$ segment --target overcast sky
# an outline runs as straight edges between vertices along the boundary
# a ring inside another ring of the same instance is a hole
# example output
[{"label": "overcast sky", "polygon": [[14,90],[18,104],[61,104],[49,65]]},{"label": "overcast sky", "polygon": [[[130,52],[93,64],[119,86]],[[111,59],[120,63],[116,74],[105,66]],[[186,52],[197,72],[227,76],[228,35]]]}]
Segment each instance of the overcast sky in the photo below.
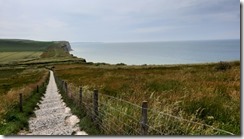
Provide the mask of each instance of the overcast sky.
[{"label": "overcast sky", "polygon": [[159,41],[182,40],[197,40],[220,39],[240,39],[240,0],[0,0],[0,38],[15,38],[41,40],[67,40],[72,42],[77,41],[101,41],[105,42],[130,41]]}]

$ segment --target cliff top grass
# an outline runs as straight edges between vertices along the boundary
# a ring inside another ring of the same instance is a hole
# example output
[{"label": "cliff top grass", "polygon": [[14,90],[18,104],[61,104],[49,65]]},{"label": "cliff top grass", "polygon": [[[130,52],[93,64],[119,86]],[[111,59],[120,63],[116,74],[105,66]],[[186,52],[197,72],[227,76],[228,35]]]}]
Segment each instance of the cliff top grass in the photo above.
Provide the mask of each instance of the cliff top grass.
[{"label": "cliff top grass", "polygon": [[27,40],[11,39],[0,39],[0,52],[14,52],[31,51],[43,51],[45,50],[50,46],[54,44],[54,42],[35,41],[31,40]]},{"label": "cliff top grass", "polygon": [[70,47],[69,43],[66,41],[50,41],[48,42],[42,41],[24,40],[14,39],[0,39],[0,66],[9,65],[28,64],[26,65],[35,64],[45,64],[65,62],[84,62],[84,59],[78,58],[71,55],[70,55],[69,51],[72,50]]},{"label": "cliff top grass", "polygon": [[[126,66],[85,64],[55,65],[54,71],[58,77],[66,81],[71,85],[78,86],[88,86],[91,90],[95,88],[99,90],[100,93],[123,99],[132,103],[139,105],[144,101],[148,101],[150,109],[166,112],[176,116],[183,116],[184,119],[198,119],[203,122],[231,132],[235,134],[240,134],[240,64],[239,60],[234,62],[223,62],[207,64],[199,64],[193,65],[189,64],[185,65],[159,66]],[[159,123],[162,121],[155,121],[155,123]],[[122,107],[122,103],[117,105]],[[113,124],[109,126],[113,129]]]}]

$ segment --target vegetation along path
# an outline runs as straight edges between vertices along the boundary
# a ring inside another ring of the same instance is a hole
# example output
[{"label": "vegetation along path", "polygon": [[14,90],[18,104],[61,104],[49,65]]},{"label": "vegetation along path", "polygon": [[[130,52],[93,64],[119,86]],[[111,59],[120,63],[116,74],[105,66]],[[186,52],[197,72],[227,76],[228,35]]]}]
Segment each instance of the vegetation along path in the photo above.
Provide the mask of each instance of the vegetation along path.
[{"label": "vegetation along path", "polygon": [[60,94],[59,93],[52,71],[50,71],[50,78],[45,95],[40,104],[38,104],[39,108],[35,112],[36,117],[30,119],[29,122],[29,127],[30,131],[29,131],[28,135],[87,135],[87,133],[83,131],[80,131],[78,124],[80,120],[74,115],[70,112],[70,108],[66,107],[66,105],[63,101]]}]

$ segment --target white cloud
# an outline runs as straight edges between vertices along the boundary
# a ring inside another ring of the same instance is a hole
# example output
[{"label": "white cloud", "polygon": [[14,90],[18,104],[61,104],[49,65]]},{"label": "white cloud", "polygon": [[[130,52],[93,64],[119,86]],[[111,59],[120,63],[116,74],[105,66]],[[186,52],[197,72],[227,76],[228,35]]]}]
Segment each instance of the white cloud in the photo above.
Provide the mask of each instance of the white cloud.
[{"label": "white cloud", "polygon": [[160,33],[158,32],[163,33],[172,29],[176,29],[176,27],[164,26],[160,26],[158,27],[150,27],[138,28],[133,31],[135,33]]},{"label": "white cloud", "polygon": [[[61,39],[69,39],[72,41],[86,40],[101,41],[110,41],[119,40],[123,41],[141,38],[151,40],[155,38],[159,38],[164,34],[174,34],[171,39],[179,39],[173,36],[183,36],[177,29],[186,30],[183,28],[188,28],[188,39],[200,39],[198,34],[192,35],[195,30],[211,30],[213,26],[217,26],[219,24],[224,27],[214,31],[221,33],[222,32],[237,32],[241,29],[235,26],[240,22],[238,18],[239,14],[239,5],[238,1],[218,0],[132,0],[62,0],[44,0],[40,1],[26,0],[0,0],[0,37],[31,37],[31,39],[42,39],[46,40]],[[239,35],[239,34],[231,36],[234,38]],[[187,27],[192,26],[192,29]]]}]

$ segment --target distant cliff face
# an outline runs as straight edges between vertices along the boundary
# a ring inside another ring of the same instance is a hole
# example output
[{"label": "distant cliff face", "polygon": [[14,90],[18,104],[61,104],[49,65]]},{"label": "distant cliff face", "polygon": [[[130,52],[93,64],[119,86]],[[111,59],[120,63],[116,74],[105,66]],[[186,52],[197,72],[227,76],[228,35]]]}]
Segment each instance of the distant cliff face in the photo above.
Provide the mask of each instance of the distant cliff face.
[{"label": "distant cliff face", "polygon": [[56,42],[58,46],[62,48],[66,51],[68,52],[73,50],[72,49],[70,43],[67,41],[56,41],[55,44]]}]

